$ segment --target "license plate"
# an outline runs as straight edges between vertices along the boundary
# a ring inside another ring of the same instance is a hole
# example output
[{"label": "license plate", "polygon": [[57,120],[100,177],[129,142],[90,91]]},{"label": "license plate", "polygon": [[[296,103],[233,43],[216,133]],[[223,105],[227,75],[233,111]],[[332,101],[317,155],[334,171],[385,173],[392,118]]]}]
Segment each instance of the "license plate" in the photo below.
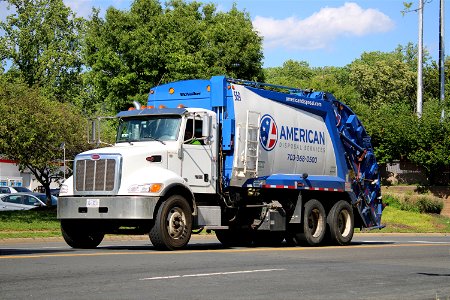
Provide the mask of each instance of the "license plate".
[{"label": "license plate", "polygon": [[86,199],[86,207],[99,207],[100,205],[100,199]]}]

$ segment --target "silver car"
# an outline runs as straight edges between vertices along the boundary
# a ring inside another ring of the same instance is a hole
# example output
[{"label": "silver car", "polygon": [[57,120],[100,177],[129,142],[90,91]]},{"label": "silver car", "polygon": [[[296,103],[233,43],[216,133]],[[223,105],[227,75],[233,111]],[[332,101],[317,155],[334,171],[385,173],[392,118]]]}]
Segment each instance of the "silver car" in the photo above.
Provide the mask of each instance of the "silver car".
[{"label": "silver car", "polygon": [[11,194],[4,194],[0,195],[0,211],[21,210],[29,210],[37,207],[46,206],[46,204],[38,198],[32,195],[25,193],[15,193]]}]

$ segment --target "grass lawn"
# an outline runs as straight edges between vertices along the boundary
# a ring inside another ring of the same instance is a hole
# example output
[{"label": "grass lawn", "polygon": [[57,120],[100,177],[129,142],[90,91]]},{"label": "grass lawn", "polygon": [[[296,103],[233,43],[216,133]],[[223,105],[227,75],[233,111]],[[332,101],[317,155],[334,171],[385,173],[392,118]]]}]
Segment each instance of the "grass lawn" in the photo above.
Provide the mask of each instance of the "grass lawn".
[{"label": "grass lawn", "polygon": [[[56,210],[31,210],[27,211],[14,211],[0,212],[0,239],[11,238],[32,238],[55,237],[60,237],[61,235],[59,222],[56,218]],[[432,214],[423,214],[416,212],[405,211],[392,207],[388,206],[383,210],[382,223],[387,227],[383,229],[370,231],[374,233],[450,233],[450,218]]]},{"label": "grass lawn", "polygon": [[450,218],[435,214],[423,214],[416,212],[405,211],[387,206],[383,211],[382,222],[387,227],[379,231],[373,231],[376,232],[386,232],[393,233],[391,232],[406,233],[450,233]]},{"label": "grass lawn", "polygon": [[56,218],[56,210],[38,210],[16,211],[8,211],[0,212],[0,239],[5,238],[33,238],[61,236],[59,221]]}]

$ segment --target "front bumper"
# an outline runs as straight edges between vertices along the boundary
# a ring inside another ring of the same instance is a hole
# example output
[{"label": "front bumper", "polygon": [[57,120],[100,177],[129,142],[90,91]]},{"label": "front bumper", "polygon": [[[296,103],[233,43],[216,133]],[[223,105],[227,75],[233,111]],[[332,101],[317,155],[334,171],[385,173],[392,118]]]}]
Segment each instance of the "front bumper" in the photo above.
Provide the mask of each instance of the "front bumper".
[{"label": "front bumper", "polygon": [[153,219],[155,209],[160,197],[132,196],[99,196],[101,197],[94,196],[72,197],[61,197],[58,199],[57,212],[57,219],[115,219],[119,220],[124,219],[134,220],[145,219]]}]

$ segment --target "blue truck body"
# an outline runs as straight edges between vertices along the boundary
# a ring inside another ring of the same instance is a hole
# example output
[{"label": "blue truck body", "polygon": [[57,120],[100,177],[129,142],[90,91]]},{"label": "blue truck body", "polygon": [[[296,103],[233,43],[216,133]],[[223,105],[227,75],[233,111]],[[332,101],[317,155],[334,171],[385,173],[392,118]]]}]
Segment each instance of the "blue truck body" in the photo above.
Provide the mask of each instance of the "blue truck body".
[{"label": "blue truck body", "polygon": [[225,153],[223,178],[222,182],[226,187],[230,181],[234,157],[232,152],[233,138],[235,134],[235,111],[232,84],[242,85],[253,92],[268,100],[284,104],[289,106],[321,117],[332,139],[338,170],[337,176],[310,175],[306,178],[301,174],[272,174],[268,176],[258,177],[247,180],[243,186],[265,189],[287,189],[341,192],[348,193],[353,205],[357,208],[362,221],[361,227],[371,229],[384,227],[381,223],[381,218],[383,207],[381,199],[379,171],[370,138],[361,122],[350,108],[336,99],[332,94],[324,92],[318,92],[283,86],[227,78],[223,76],[216,76],[208,80],[189,80],[170,83],[152,88],[149,94],[147,105],[151,107],[176,107],[180,105],[208,109],[216,112],[218,116],[218,121],[221,125],[222,149]]}]

